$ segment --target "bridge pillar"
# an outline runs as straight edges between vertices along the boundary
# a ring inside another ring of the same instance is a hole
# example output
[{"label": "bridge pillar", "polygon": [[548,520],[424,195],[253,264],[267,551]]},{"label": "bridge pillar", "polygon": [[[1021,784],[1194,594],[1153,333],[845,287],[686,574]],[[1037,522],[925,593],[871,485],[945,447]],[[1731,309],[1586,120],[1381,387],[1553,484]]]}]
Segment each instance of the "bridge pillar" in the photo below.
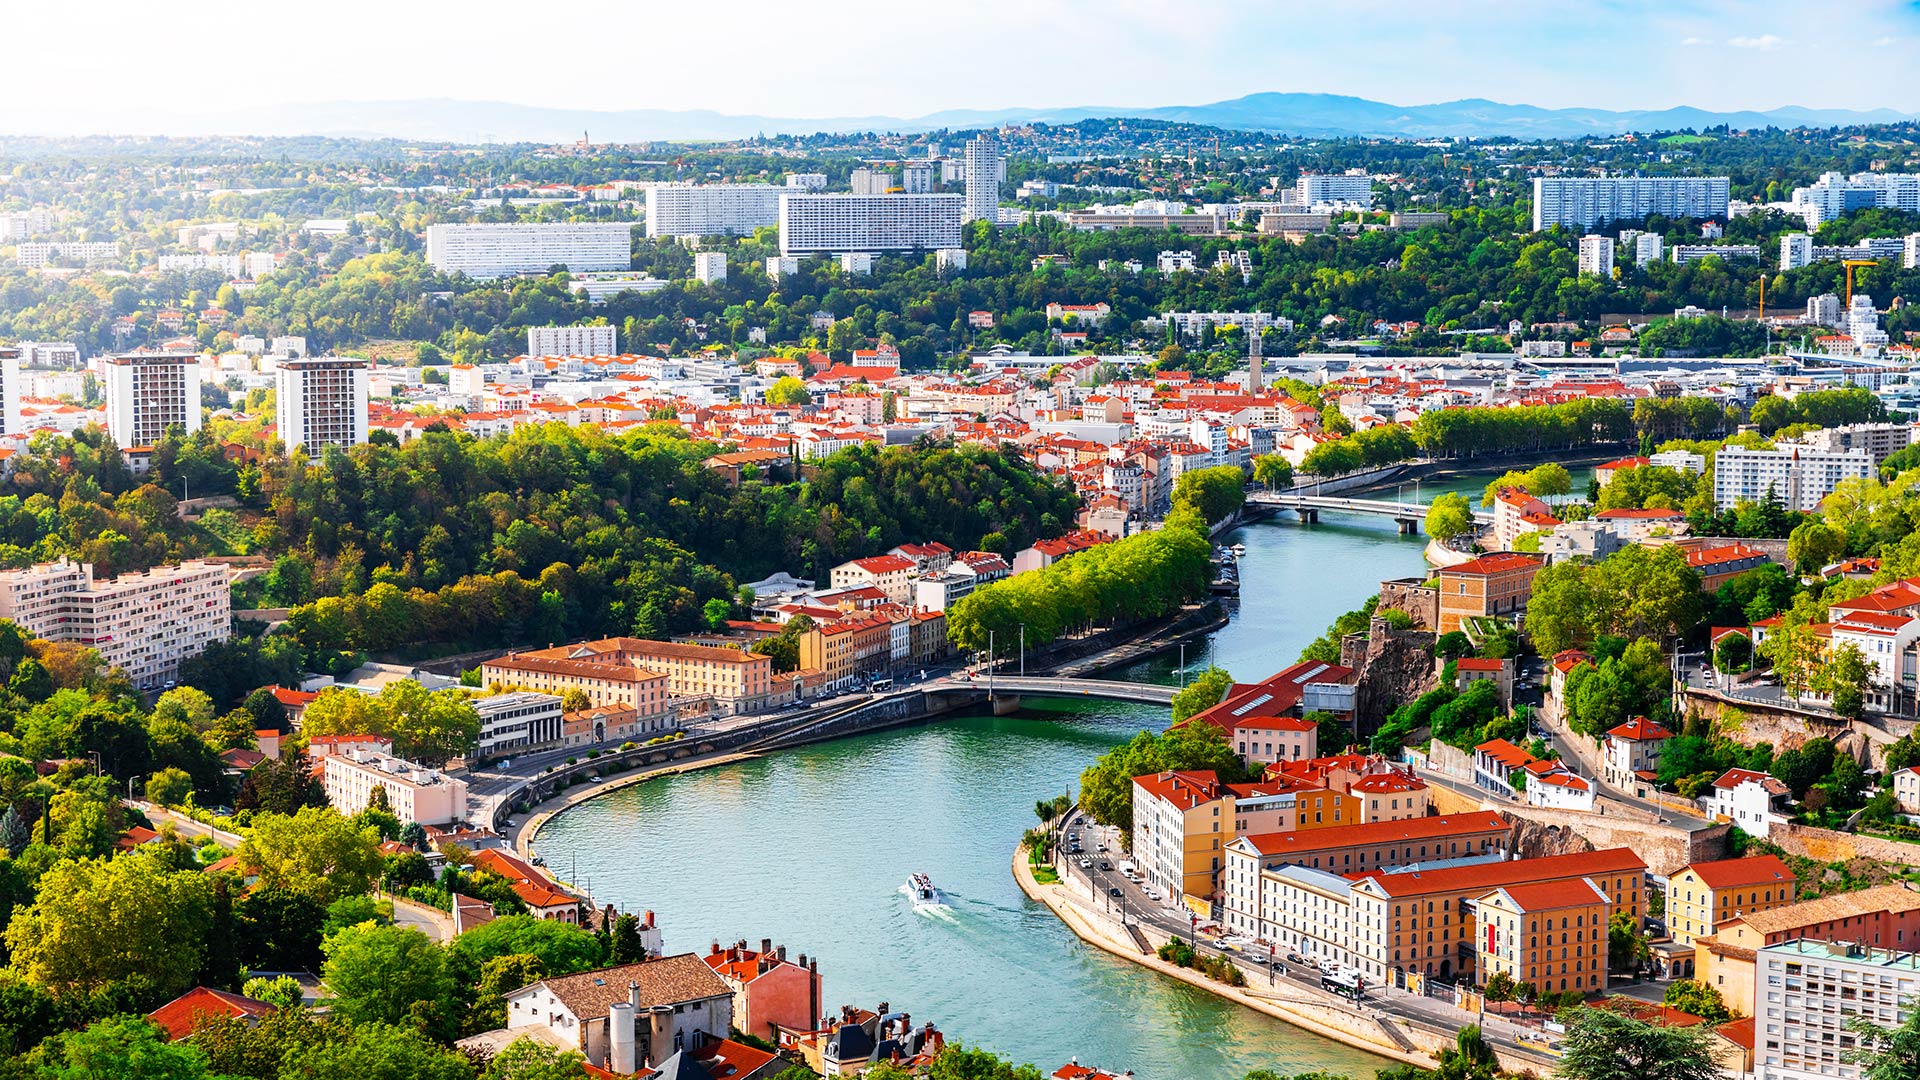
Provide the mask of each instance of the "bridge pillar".
[{"label": "bridge pillar", "polygon": [[1417,534],[1420,528],[1420,524],[1417,520],[1402,518],[1396,521],[1400,535],[1413,535]]},{"label": "bridge pillar", "polygon": [[1021,697],[1017,694],[1003,693],[996,693],[991,700],[992,715],[999,716],[1009,715],[1018,711],[1021,706]]},{"label": "bridge pillar", "polygon": [[1299,519],[1302,523],[1313,524],[1318,522],[1318,516],[1319,512],[1317,508],[1305,507],[1300,507],[1297,511]]}]

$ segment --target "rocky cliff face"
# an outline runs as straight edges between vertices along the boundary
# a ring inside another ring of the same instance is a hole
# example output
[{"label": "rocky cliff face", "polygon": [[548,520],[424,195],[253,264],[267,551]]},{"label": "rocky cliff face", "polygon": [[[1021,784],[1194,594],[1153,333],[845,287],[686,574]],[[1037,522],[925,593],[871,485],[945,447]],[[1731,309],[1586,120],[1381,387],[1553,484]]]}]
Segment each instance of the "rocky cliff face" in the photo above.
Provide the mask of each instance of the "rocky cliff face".
[{"label": "rocky cliff face", "polygon": [[1535,858],[1594,851],[1594,844],[1570,828],[1555,824],[1547,824],[1518,817],[1511,817],[1510,849],[1516,858]]},{"label": "rocky cliff face", "polygon": [[1371,620],[1367,634],[1351,634],[1342,641],[1342,665],[1357,671],[1356,725],[1363,738],[1378,730],[1388,714],[1398,706],[1436,687],[1437,677],[1432,651],[1437,636],[1428,630],[1401,630],[1379,617]]}]

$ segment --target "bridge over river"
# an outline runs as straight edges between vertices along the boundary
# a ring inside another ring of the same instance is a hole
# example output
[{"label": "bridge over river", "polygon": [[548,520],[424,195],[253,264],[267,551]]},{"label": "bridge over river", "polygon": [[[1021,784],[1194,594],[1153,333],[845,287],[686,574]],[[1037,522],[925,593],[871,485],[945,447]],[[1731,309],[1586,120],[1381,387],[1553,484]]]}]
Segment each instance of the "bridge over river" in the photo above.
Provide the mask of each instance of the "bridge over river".
[{"label": "bridge over river", "polygon": [[[1349,513],[1393,518],[1404,536],[1419,532],[1429,508],[1423,503],[1348,497],[1336,495],[1313,495],[1261,492],[1248,494],[1246,501],[1247,506],[1276,511],[1293,511],[1305,522],[1316,522],[1321,512]],[[1492,522],[1492,512],[1475,508],[1472,512],[1476,523],[1486,525]]]}]

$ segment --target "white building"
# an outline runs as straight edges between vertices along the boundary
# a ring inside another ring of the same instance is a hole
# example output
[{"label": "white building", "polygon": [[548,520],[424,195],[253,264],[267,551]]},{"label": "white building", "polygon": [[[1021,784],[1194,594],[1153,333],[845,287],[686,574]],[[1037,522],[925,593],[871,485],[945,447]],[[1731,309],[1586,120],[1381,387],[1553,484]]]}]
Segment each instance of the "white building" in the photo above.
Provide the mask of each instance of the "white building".
[{"label": "white building", "polygon": [[1781,236],[1780,249],[1779,269],[1785,271],[1807,266],[1813,262],[1813,237],[1805,233],[1788,233]]},{"label": "white building", "polygon": [[[757,229],[778,224],[780,196],[796,188],[791,177],[785,187],[768,184],[711,184],[665,183],[649,187],[646,192],[646,236],[650,238],[685,236],[749,235]],[[825,176],[818,176],[820,186],[825,187]]]},{"label": "white building", "polygon": [[601,356],[611,356],[617,353],[617,328],[610,325],[571,325],[561,326],[529,327],[527,354],[533,357]]},{"label": "white building", "polygon": [[1156,265],[1160,273],[1167,274],[1182,271],[1191,271],[1197,269],[1197,261],[1193,252],[1189,250],[1174,251],[1164,250],[1158,253]]},{"label": "white building", "polygon": [[850,176],[850,186],[852,194],[861,195],[884,195],[896,186],[894,174],[863,167],[852,169]]},{"label": "white building", "polygon": [[938,180],[939,169],[937,163],[929,161],[906,162],[901,169],[901,185],[904,192],[910,194],[920,194],[931,193]]},{"label": "white building", "polygon": [[1641,233],[1634,238],[1636,265],[1643,266],[1663,258],[1664,254],[1664,238],[1658,233]]},{"label": "white building", "polygon": [[936,269],[943,271],[964,271],[967,266],[967,253],[964,248],[943,248],[936,251]]},{"label": "white building", "polygon": [[860,252],[843,253],[838,260],[841,271],[849,275],[871,275],[873,262],[871,254]]},{"label": "white building", "polygon": [[[997,142],[990,134],[983,133],[965,143],[964,170],[965,196],[963,220],[968,221],[978,220],[997,221],[1000,188],[1005,176],[1005,162]],[[957,242],[952,245],[933,245],[938,246],[958,246]]]},{"label": "white building", "polygon": [[1697,476],[1704,474],[1706,461],[1704,455],[1682,450],[1669,450],[1650,455],[1647,462],[1653,466],[1667,468]]},{"label": "white building", "polygon": [[369,362],[361,359],[326,357],[282,360],[275,369],[277,431],[290,456],[303,446],[309,458],[317,460],[327,446],[338,446],[344,448],[366,443],[369,433]]},{"label": "white building", "polygon": [[1619,222],[1643,220],[1653,214],[1689,218],[1723,218],[1729,207],[1730,181],[1728,177],[1536,177],[1533,182],[1533,229],[1538,232],[1558,226],[1585,232]]},{"label": "white building", "polygon": [[1715,460],[1714,492],[1717,509],[1728,510],[1742,502],[1760,503],[1766,500],[1769,490],[1791,511],[1811,512],[1842,480],[1871,478],[1876,468],[1872,456],[1863,450],[1834,453],[1796,446],[1761,452],[1736,446],[1726,446],[1719,451]]},{"label": "white building", "polygon": [[155,447],[169,427],[178,426],[189,436],[201,428],[200,369],[196,353],[129,353],[104,359],[103,369],[109,432],[122,449]]},{"label": "white building", "polygon": [[[683,1052],[690,1054],[709,1042],[728,1038],[734,1025],[732,989],[699,957],[689,952],[638,963],[549,978],[506,993],[507,1031],[579,1051],[587,1062],[620,1075],[638,1074],[666,1077],[658,1067]],[[693,1075],[692,1069],[675,1069],[671,1075],[677,1079]],[[547,1028],[541,1035],[522,1029]]]},{"label": "white building", "polygon": [[569,290],[576,295],[584,295],[592,305],[602,304],[613,297],[626,292],[644,294],[665,289],[669,284],[667,280],[654,278],[648,274],[628,271],[578,274],[571,274],[569,280]]},{"label": "white building", "polygon": [[1902,267],[1908,269],[1915,269],[1920,268],[1920,231],[1906,237],[1903,242]]},{"label": "white building", "polygon": [[0,242],[18,242],[52,231],[55,224],[54,214],[46,207],[0,214]]},{"label": "white building", "polygon": [[1905,174],[1862,172],[1846,176],[1836,172],[1823,173],[1814,185],[1795,189],[1791,200],[1793,208],[1805,218],[1809,229],[1817,229],[1825,223],[1859,209],[1888,208],[1920,213],[1920,174]]},{"label": "white building", "polygon": [[471,702],[480,720],[477,754],[482,759],[489,759],[502,754],[531,748],[557,744],[561,741],[563,725],[562,698],[551,694],[517,691],[475,698]]},{"label": "white building", "polygon": [[694,269],[696,281],[706,284],[714,284],[724,282],[727,278],[727,261],[724,252],[699,252],[694,255]]},{"label": "white building", "polygon": [[[787,176],[785,183],[786,188],[805,191],[823,191],[827,188],[828,180],[825,174],[819,173],[794,173]],[[774,210],[777,217],[777,202]]]},{"label": "white building", "polygon": [[32,636],[52,641],[77,643],[96,649],[107,666],[121,668],[138,688],[149,689],[173,684],[181,662],[230,637],[231,607],[227,567],[200,560],[102,580],[94,579],[93,566],[64,560],[0,572],[0,617],[13,620]]},{"label": "white building", "polygon": [[1896,452],[1906,448],[1913,443],[1918,429],[1910,423],[1862,423],[1818,430],[1806,433],[1800,440],[1803,444],[1818,450],[1833,453],[1862,450],[1868,453],[1877,465]]},{"label": "white building", "polygon": [[1738,1003],[1754,1016],[1753,1073],[1754,1080],[1861,1080],[1863,1064],[1854,1057],[1859,1037],[1850,1024],[1860,1019],[1884,1029],[1898,1029],[1911,1015],[1920,992],[1920,953],[1876,948],[1864,943],[1801,938],[1767,946],[1756,952],[1753,971],[1754,1001]]},{"label": "white building", "polygon": [[1583,236],[1579,240],[1578,273],[1589,274],[1604,278],[1611,278],[1614,258],[1614,240],[1609,236],[1597,233]]},{"label": "white building", "polygon": [[1289,333],[1295,328],[1291,320],[1265,312],[1186,311],[1164,313],[1157,321],[1157,326],[1171,325],[1179,337],[1186,339],[1197,338],[1206,326],[1221,327],[1237,327],[1244,333],[1264,333],[1267,329],[1277,328]]},{"label": "white building", "polygon": [[1335,204],[1371,207],[1374,199],[1371,177],[1365,173],[1351,172],[1342,174],[1303,174],[1297,178],[1295,186],[1296,200],[1306,206]]},{"label": "white building", "polygon": [[358,748],[323,756],[323,787],[333,808],[347,816],[365,809],[375,789],[384,789],[389,807],[402,824],[440,825],[464,821],[467,808],[467,786],[465,781],[388,754]]},{"label": "white building", "polygon": [[1822,294],[1809,297],[1807,302],[1805,318],[1808,323],[1819,326],[1836,326],[1840,323],[1842,312],[1841,299],[1835,294]]},{"label": "white building", "polygon": [[1738,768],[1730,769],[1715,780],[1711,789],[1698,800],[1709,817],[1725,818],[1747,834],[1760,837],[1768,837],[1772,823],[1786,823],[1786,818],[1776,811],[1790,793],[1784,782],[1763,773]]},{"label": "white building", "polygon": [[16,265],[22,268],[33,269],[43,267],[57,259],[93,265],[118,260],[121,253],[119,242],[21,242],[16,247]]},{"label": "white building", "polygon": [[75,343],[33,342],[24,341],[17,344],[21,366],[29,368],[79,368],[81,364],[81,355],[78,347]]},{"label": "white building", "polygon": [[631,223],[497,224],[435,224],[427,229],[427,257],[430,264],[444,273],[463,273],[478,280],[528,273],[544,273],[556,264],[572,271],[617,271],[631,269]]},{"label": "white building", "polygon": [[962,196],[953,194],[899,194],[866,196],[840,193],[788,193],[781,197],[779,208],[780,245],[783,255],[904,250],[932,250],[961,247]]},{"label": "white building", "polygon": [[20,370],[21,349],[0,347],[0,435],[13,435],[22,433],[21,398],[25,396]]},{"label": "white building", "polygon": [[1701,244],[1675,244],[1669,250],[1669,258],[1673,263],[1681,264],[1711,257],[1717,257],[1725,261],[1760,261],[1764,251],[1757,245]]}]

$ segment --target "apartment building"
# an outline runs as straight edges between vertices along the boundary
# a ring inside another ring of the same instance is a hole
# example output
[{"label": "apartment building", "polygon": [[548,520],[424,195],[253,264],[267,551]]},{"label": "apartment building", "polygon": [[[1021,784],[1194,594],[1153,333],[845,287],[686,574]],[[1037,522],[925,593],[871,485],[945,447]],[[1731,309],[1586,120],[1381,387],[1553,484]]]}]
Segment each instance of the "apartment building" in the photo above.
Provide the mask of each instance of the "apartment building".
[{"label": "apartment building", "polygon": [[830,572],[830,586],[835,589],[850,589],[868,587],[880,589],[891,603],[908,604],[912,602],[917,568],[913,560],[900,555],[887,554],[855,560],[834,567]]},{"label": "apartment building", "polygon": [[1243,907],[1256,898],[1251,888],[1259,872],[1291,864],[1350,876],[1389,867],[1472,858],[1500,858],[1506,852],[1510,823],[1496,811],[1479,811],[1463,814],[1390,820],[1235,837],[1228,846],[1228,879],[1234,884]]},{"label": "apartment building", "polygon": [[1301,785],[1285,780],[1233,785],[1222,784],[1212,771],[1161,772],[1134,778],[1133,829],[1133,855],[1147,881],[1173,896],[1184,896],[1191,905],[1211,900],[1220,889],[1223,853],[1242,829],[1269,830],[1287,828],[1295,814],[1292,799]]},{"label": "apartment building", "polygon": [[1847,175],[1834,172],[1823,173],[1815,184],[1794,189],[1791,199],[1794,209],[1804,217],[1810,229],[1817,230],[1823,224],[1860,209],[1891,208],[1920,213],[1920,174],[1902,174],[1866,171]]},{"label": "apartment building", "polygon": [[58,260],[94,265],[116,261],[122,256],[119,242],[22,242],[16,245],[16,266],[25,269],[42,268]]},{"label": "apartment building", "polygon": [[[1756,992],[1750,1003],[1754,1026],[1753,1073],[1756,1080],[1857,1080],[1864,1075],[1861,1061],[1851,1059],[1859,1040],[1851,1024],[1861,1020],[1891,1030],[1909,1019],[1920,991],[1920,952],[1867,947],[1857,943],[1799,938],[1764,947],[1756,954]],[[1732,1006],[1747,1007],[1745,998]]]},{"label": "apartment building", "polygon": [[[867,612],[824,623],[816,623],[813,629],[800,636],[798,643],[800,668],[804,670],[819,672],[823,686],[838,689],[849,684],[861,675],[887,670],[891,668],[895,622],[888,614]],[[911,641],[911,627],[907,630]]]},{"label": "apartment building", "polygon": [[23,348],[0,347],[0,435],[14,435],[22,433],[21,401],[25,391],[20,372]]},{"label": "apartment building", "polygon": [[1605,988],[1607,969],[1607,925],[1612,899],[1592,879],[1582,878],[1504,886],[1478,898],[1474,903],[1480,931],[1476,977],[1482,982],[1502,972],[1516,983],[1528,983],[1541,990],[1597,992]]},{"label": "apartment building", "polygon": [[631,269],[631,223],[520,223],[438,224],[427,227],[427,259],[434,268],[445,273],[463,273],[474,279],[489,279],[520,274],[542,274],[558,264],[572,271],[623,271]]},{"label": "apartment building", "polygon": [[667,675],[637,667],[531,654],[510,654],[482,663],[482,682],[489,687],[515,688],[560,696],[575,688],[583,692],[594,707],[628,708],[644,720],[669,715],[673,696]]},{"label": "apartment building", "polygon": [[124,450],[155,447],[169,428],[178,426],[184,434],[192,434],[201,428],[200,371],[197,354],[190,352],[136,352],[106,358],[103,366],[108,428],[117,445]]},{"label": "apartment building", "polygon": [[1675,734],[1659,724],[1642,717],[1636,717],[1607,731],[1603,749],[1603,780],[1609,786],[1626,792],[1637,792],[1638,788],[1653,783],[1662,749]]},{"label": "apartment building", "polygon": [[1536,177],[1533,182],[1533,230],[1539,232],[1559,226],[1583,232],[1621,222],[1640,221],[1655,213],[1671,217],[1710,219],[1724,219],[1730,203],[1730,178],[1724,177],[1560,177]]},{"label": "apartment building", "polygon": [[694,274],[696,281],[705,284],[715,284],[723,282],[727,279],[727,258],[724,252],[699,252],[694,255]]},{"label": "apartment building", "polygon": [[1612,237],[1602,234],[1590,234],[1580,238],[1578,248],[1578,272],[1605,278],[1611,278],[1614,262],[1614,242]]},{"label": "apartment building", "polygon": [[276,413],[279,434],[290,456],[303,448],[310,460],[317,460],[330,445],[345,448],[366,443],[369,433],[369,362],[363,359],[327,358],[281,360],[275,367]]},{"label": "apartment building", "polygon": [[1497,552],[1437,571],[1439,622],[1438,631],[1443,634],[1459,629],[1466,618],[1512,615],[1524,609],[1531,594],[1531,582],[1544,562],[1539,557],[1523,553]]},{"label": "apartment building", "polygon": [[480,720],[477,756],[482,760],[534,748],[559,745],[562,741],[564,725],[561,696],[521,690],[475,698],[471,702]]},{"label": "apartment building", "polygon": [[[769,657],[735,648],[673,643],[627,637],[621,637],[508,655],[482,664],[483,683],[519,684],[525,688],[564,695],[565,690],[579,686],[596,705],[625,704],[646,716],[666,710],[671,698],[712,697],[715,711],[725,715],[765,709],[775,691]],[[629,677],[634,673],[665,677],[664,686]],[[544,682],[528,681],[538,675]]]},{"label": "apartment building", "polygon": [[1307,207],[1329,204],[1357,205],[1371,207],[1374,199],[1371,176],[1361,173],[1323,174],[1307,173],[1297,177],[1295,185],[1295,201]]},{"label": "apartment building", "polygon": [[1865,451],[1877,466],[1888,457],[1912,444],[1919,429],[1912,423],[1863,423],[1822,429],[1801,436],[1800,441],[1812,448],[1823,452],[1843,454],[1854,451]]},{"label": "apartment building", "polygon": [[528,327],[527,355],[531,357],[610,356],[617,353],[617,328],[611,325],[569,325],[559,326]]},{"label": "apartment building", "polygon": [[858,195],[847,193],[788,193],[780,196],[778,217],[782,255],[920,250],[963,247],[961,233],[963,198],[960,194],[912,194]]},{"label": "apartment building", "polygon": [[795,188],[763,184],[712,184],[666,183],[650,186],[646,192],[646,235],[650,238],[686,236],[733,236],[750,235],[757,229],[778,224],[781,195]]},{"label": "apartment building", "polygon": [[1303,661],[1257,684],[1233,684],[1219,703],[1182,723],[1209,722],[1220,729],[1235,752],[1249,766],[1293,760],[1310,760],[1318,757],[1318,723],[1304,720],[1304,711],[1323,711],[1351,715],[1354,671],[1341,666]]},{"label": "apartment building", "polygon": [[1792,511],[1812,512],[1844,480],[1874,477],[1876,464],[1871,454],[1863,449],[1836,453],[1798,446],[1762,451],[1727,445],[1715,456],[1714,495],[1717,509],[1730,510],[1742,502],[1763,503],[1770,493]]},{"label": "apartment building", "polygon": [[999,145],[991,134],[983,133],[965,143],[963,178],[964,188],[963,221],[979,220],[997,222],[1000,187],[1005,177],[1005,161]]},{"label": "apartment building", "polygon": [[330,804],[342,814],[352,815],[366,808],[375,789],[384,789],[389,806],[401,823],[418,822],[423,825],[439,825],[464,821],[467,809],[467,784],[462,780],[391,755],[362,749],[353,749],[322,757],[322,782]]},{"label": "apartment building", "polygon": [[1363,960],[1358,966],[1370,981],[1399,980],[1409,971],[1443,979],[1475,979],[1481,938],[1476,934],[1476,901],[1498,889],[1527,884],[1591,879],[1611,900],[1611,911],[1628,912],[1637,930],[1644,921],[1646,864],[1628,848],[1617,848],[1559,856],[1424,869],[1373,871],[1354,882],[1352,915]]},{"label": "apartment building", "polygon": [[1713,934],[1718,925],[1730,919],[1793,904],[1797,891],[1797,880],[1791,870],[1777,855],[1766,855],[1689,864],[1669,879],[1666,902],[1668,930],[1676,945],[1692,946],[1696,939]]},{"label": "apartment building", "polygon": [[1726,1002],[1753,1002],[1756,988],[1756,958],[1761,950],[1800,938],[1852,943],[1868,948],[1908,952],[1920,941],[1920,893],[1897,883],[1837,894],[1735,916],[1717,923],[1713,934],[1695,938],[1696,979],[1719,990]]},{"label": "apartment building", "polygon": [[176,680],[180,663],[230,636],[231,607],[227,567],[199,560],[96,581],[92,565],[65,560],[0,572],[0,618],[12,619],[33,637],[94,647],[108,666],[122,669],[137,688],[148,689],[169,686]]}]

